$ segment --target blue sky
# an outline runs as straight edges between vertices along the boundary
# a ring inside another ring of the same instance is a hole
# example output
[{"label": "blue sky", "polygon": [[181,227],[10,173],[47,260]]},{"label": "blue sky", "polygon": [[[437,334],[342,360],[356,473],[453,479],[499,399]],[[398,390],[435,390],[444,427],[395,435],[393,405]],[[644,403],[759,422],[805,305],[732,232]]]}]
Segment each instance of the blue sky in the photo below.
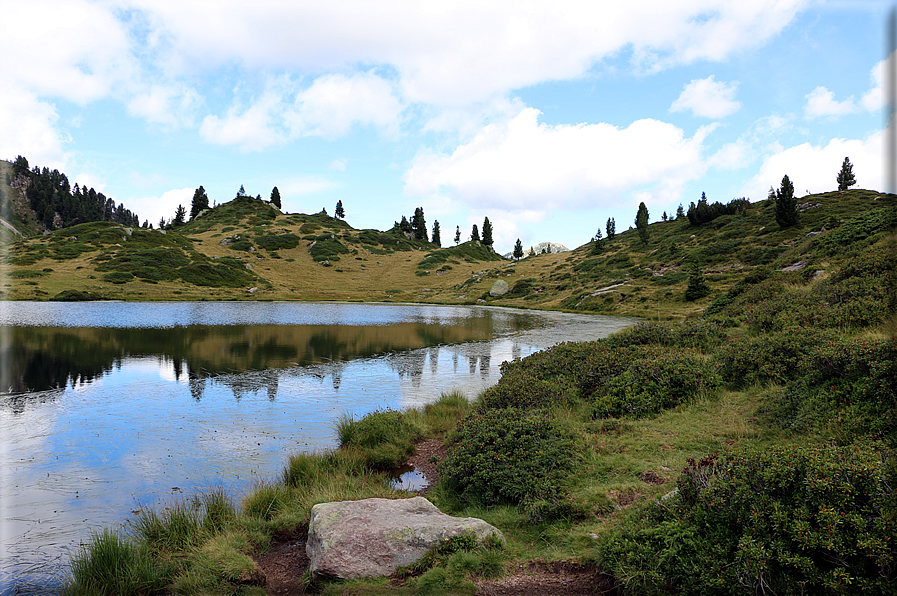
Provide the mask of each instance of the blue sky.
[{"label": "blue sky", "polygon": [[314,213],[343,201],[347,221],[356,228],[386,229],[421,205],[429,226],[438,219],[446,245],[459,225],[464,239],[487,215],[493,224],[497,251],[508,252],[519,237],[526,247],[545,240],[581,246],[612,216],[619,231],[631,226],[640,200],[646,202],[653,222],[706,193],[711,202],[743,197],[759,200],[788,173],[798,193],[832,191],[844,156],[850,156],[860,188],[882,190],[884,22],[890,3],[862,1],[760,0],[646,0],[626,2],[368,2],[137,0],[32,0],[5,7],[1,28],[0,156],[63,170],[72,180],[98,189],[152,223],[173,216],[178,203],[188,208],[195,188],[202,184],[213,202],[232,200],[240,186],[266,199],[277,185],[286,211]]}]

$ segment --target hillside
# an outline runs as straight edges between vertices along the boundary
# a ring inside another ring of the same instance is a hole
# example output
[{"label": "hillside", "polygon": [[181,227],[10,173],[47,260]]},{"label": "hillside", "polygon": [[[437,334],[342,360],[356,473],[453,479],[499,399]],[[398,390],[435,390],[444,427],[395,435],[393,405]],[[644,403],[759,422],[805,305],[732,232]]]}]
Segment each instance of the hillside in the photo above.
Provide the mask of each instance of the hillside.
[{"label": "hillside", "polygon": [[[887,230],[894,226],[895,196],[858,190],[805,196],[799,226],[782,229],[776,224],[771,201],[754,203],[738,215],[725,215],[702,225],[692,225],[686,218],[650,224],[648,243],[642,243],[634,230],[625,231],[597,248],[591,243],[561,254],[536,255],[513,263],[473,242],[444,248],[406,238],[400,233],[355,228],[326,214],[285,214],[263,201],[244,196],[211,209],[184,225],[164,231],[128,227],[109,222],[95,222],[55,231],[48,235],[9,241],[3,298],[19,300],[49,300],[69,290],[85,293],[88,298],[143,300],[323,300],[407,301],[461,304],[479,303],[677,320],[709,306],[750,277],[766,277],[772,270],[796,270],[805,282],[816,284],[826,279],[843,260],[882,242]],[[710,292],[694,300],[685,300],[690,277],[705,282]],[[492,298],[488,292],[497,279],[508,281],[510,293]]]}]

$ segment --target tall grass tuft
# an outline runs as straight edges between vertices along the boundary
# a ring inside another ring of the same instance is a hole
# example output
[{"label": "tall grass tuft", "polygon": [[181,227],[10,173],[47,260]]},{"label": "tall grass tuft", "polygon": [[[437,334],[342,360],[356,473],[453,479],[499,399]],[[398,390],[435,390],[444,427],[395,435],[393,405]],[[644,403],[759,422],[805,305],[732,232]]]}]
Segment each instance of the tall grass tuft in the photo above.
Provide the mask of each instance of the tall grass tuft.
[{"label": "tall grass tuft", "polygon": [[93,534],[89,543],[83,546],[72,562],[73,583],[64,590],[65,596],[116,596],[147,595],[161,590],[170,583],[175,570],[173,564],[158,561],[147,548],[135,544],[107,528],[101,532]]},{"label": "tall grass tuft", "polygon": [[337,423],[337,433],[341,447],[354,447],[360,451],[370,466],[379,469],[386,469],[401,465],[414,451],[414,443],[423,436],[422,428],[413,418],[395,410],[385,409],[375,411],[356,421],[349,415],[343,415]]}]

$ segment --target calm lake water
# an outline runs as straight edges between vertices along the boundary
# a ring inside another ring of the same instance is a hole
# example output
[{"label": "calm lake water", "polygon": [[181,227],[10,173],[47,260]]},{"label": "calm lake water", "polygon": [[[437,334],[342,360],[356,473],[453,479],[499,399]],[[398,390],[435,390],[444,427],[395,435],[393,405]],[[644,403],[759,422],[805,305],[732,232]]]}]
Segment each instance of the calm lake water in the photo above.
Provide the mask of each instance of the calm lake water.
[{"label": "calm lake water", "polygon": [[335,447],[334,423],[343,412],[359,416],[378,408],[400,409],[432,402],[442,393],[458,389],[470,398],[499,379],[499,364],[561,342],[597,339],[633,323],[627,319],[494,308],[380,304],[293,303],[0,303],[0,594],[55,593],[67,577],[70,557],[95,529],[122,526],[139,506],[157,506],[219,485],[240,496],[256,481],[277,476],[289,453]]}]

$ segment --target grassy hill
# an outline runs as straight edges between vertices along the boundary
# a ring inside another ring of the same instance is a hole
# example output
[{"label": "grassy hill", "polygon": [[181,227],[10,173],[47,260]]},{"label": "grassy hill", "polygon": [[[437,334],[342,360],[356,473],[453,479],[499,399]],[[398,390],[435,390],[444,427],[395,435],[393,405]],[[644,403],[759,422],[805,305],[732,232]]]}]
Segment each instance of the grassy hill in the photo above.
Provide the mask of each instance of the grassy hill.
[{"label": "grassy hill", "polygon": [[[895,196],[856,190],[804,197],[800,225],[782,229],[776,224],[771,201],[753,203],[741,214],[723,216],[697,227],[684,218],[649,225],[649,241],[643,244],[634,230],[624,231],[598,249],[590,243],[566,253],[537,255],[513,263],[473,242],[444,248],[405,238],[400,232],[353,228],[346,222],[324,214],[287,214],[251,197],[242,197],[207,211],[188,223],[168,230],[149,230],[99,222],[58,230],[48,235],[6,242],[4,299],[45,300],[78,292],[85,297],[130,300],[315,300],[412,301],[457,304],[480,303],[643,317],[659,320],[679,320],[722,299],[746,279],[788,269],[799,271],[802,279],[811,284],[823,281],[847,258],[876,246],[894,224]],[[699,278],[710,289],[706,296],[686,301],[686,289]],[[510,292],[496,298],[488,294],[497,278],[509,282]]]}]

